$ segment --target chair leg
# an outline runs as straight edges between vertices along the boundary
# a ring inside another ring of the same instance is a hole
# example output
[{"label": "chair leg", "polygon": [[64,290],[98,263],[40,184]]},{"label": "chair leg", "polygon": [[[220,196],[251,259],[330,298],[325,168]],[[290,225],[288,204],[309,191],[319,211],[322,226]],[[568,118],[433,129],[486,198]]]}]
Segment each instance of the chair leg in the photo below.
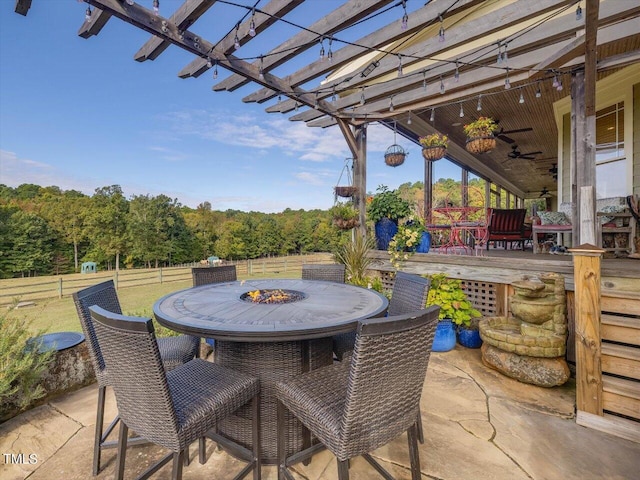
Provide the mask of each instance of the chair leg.
[{"label": "chair leg", "polygon": [[118,440],[117,455],[117,463],[115,480],[122,480],[124,477],[125,462],[126,454],[128,431],[128,426],[121,420]]},{"label": "chair leg", "polygon": [[189,466],[190,462],[190,449],[188,444],[186,448],[185,447],[185,452],[183,456],[184,458],[184,466]]},{"label": "chair leg", "polygon": [[252,438],[254,462],[253,477],[254,480],[261,480],[261,456],[260,433],[260,394],[258,393],[252,400],[252,416],[253,420],[252,425]]},{"label": "chair leg", "polygon": [[205,464],[206,462],[206,437],[201,437],[199,440],[199,463],[201,464]]},{"label": "chair leg", "polygon": [[286,468],[286,458],[285,441],[284,436],[286,431],[285,424],[285,411],[286,407],[279,399],[277,402],[277,447],[278,469],[278,480],[285,480],[285,475],[284,471]]},{"label": "chair leg", "polygon": [[173,454],[173,460],[172,473],[171,480],[181,480],[182,478],[183,465],[185,461],[184,458],[185,454],[185,450],[181,451]]},{"label": "chair leg", "polygon": [[420,480],[421,478],[420,463],[418,446],[417,439],[417,425],[415,424],[409,428],[407,432],[408,436],[408,442],[409,452],[412,480]]},{"label": "chair leg", "polygon": [[337,460],[338,474],[338,480],[349,480],[349,463],[348,459],[343,461]]},{"label": "chair leg", "polygon": [[98,391],[98,396],[94,443],[93,466],[93,476],[96,476],[100,472],[101,449],[104,415],[105,400],[106,386],[101,386]]},{"label": "chair leg", "polygon": [[422,444],[424,444],[424,439],[423,428],[420,409],[418,411],[418,415],[416,425],[417,429],[418,441]]}]

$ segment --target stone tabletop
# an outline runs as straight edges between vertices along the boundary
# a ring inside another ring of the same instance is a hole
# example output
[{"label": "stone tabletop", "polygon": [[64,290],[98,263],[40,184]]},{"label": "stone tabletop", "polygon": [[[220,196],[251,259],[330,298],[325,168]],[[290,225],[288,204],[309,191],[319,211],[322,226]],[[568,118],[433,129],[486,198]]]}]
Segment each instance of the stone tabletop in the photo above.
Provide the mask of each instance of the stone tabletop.
[{"label": "stone tabletop", "polygon": [[[383,315],[389,303],[384,296],[374,291],[351,285],[313,280],[289,279],[263,279],[213,284],[191,288],[170,294],[160,299],[154,306],[154,313],[159,323],[169,328],[184,333],[235,341],[276,341],[318,338],[354,330],[359,320]],[[294,302],[278,304],[259,304],[243,299],[247,292],[267,289],[279,289],[300,292],[303,298]]]}]

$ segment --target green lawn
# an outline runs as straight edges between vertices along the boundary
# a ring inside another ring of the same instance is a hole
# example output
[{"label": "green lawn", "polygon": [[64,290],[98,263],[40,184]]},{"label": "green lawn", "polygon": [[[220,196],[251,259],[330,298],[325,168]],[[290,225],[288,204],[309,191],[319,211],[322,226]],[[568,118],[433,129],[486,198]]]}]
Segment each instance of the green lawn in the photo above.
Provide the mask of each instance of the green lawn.
[{"label": "green lawn", "polygon": [[[73,300],[70,295],[60,299],[35,300],[35,305],[9,311],[8,316],[20,316],[30,321],[30,328],[34,333],[42,330],[47,333],[65,331],[82,331]],[[175,291],[191,287],[191,280],[158,284],[152,284],[118,289],[118,296],[124,313],[129,315],[152,316],[152,306],[160,297]],[[271,278],[300,278],[300,271],[290,271],[285,273],[277,274],[271,273],[265,276]],[[253,275],[249,277],[239,277],[240,279],[247,278],[265,278],[261,275]]]}]

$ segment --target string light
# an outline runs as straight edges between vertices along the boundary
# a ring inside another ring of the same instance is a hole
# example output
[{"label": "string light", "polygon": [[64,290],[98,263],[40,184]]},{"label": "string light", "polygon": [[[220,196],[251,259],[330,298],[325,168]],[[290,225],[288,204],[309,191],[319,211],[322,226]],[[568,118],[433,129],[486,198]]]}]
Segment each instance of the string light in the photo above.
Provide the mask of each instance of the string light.
[{"label": "string light", "polygon": [[541,98],[542,96],[541,90],[539,86],[538,87],[536,91],[535,96],[537,98]]},{"label": "string light", "polygon": [[85,21],[89,23],[92,21],[92,16],[91,18],[92,12],[91,8],[92,7],[88,6],[85,13]]},{"label": "string light", "polygon": [[401,22],[401,30],[406,30],[408,27],[408,15],[406,9],[406,0],[402,0],[402,5],[404,12]]},{"label": "string light", "polygon": [[502,64],[503,60],[502,55],[502,45],[500,41],[498,43],[498,53],[496,62],[498,65]]},{"label": "string light", "polygon": [[558,80],[556,88],[557,91],[562,91],[563,89],[563,85],[561,80],[562,79]]},{"label": "string light", "polygon": [[580,4],[578,4],[576,11],[576,21],[578,21],[582,20],[582,9]]},{"label": "string light", "polygon": [[261,54],[260,59],[259,75],[259,79],[264,80],[263,60],[263,56]]},{"label": "string light", "polygon": [[423,71],[423,79],[422,83],[423,91],[425,91],[425,93],[427,89],[426,72],[427,71]]},{"label": "string light", "polygon": [[506,75],[504,88],[508,90],[509,89],[511,88],[510,80],[509,79],[509,69],[507,66],[506,71]]},{"label": "string light", "polygon": [[399,53],[398,58],[398,67],[397,69],[398,73],[398,77],[400,77],[403,75],[402,58],[402,57]]},{"label": "string light", "polygon": [[197,36],[193,38],[193,44],[194,48],[199,50],[200,48],[200,40]]},{"label": "string light", "polygon": [[432,108],[430,118],[430,122],[432,122],[433,123],[435,119],[435,108]]},{"label": "string light", "polygon": [[314,104],[314,108],[316,108],[316,110],[319,106],[319,102],[318,98],[319,92],[315,92]]},{"label": "string light", "polygon": [[126,3],[131,6],[134,5],[135,1],[134,3],[134,0],[126,0]]},{"label": "string light", "polygon": [[333,86],[332,91],[332,102],[336,103],[336,90],[335,86]]},{"label": "string light", "polygon": [[207,57],[207,61],[206,65],[208,69],[212,68],[213,66],[213,62],[211,58],[209,57]]},{"label": "string light", "polygon": [[456,65],[454,77],[454,82],[457,83],[458,83],[459,79],[459,67],[458,60],[456,60]]},{"label": "string light", "polygon": [[332,38],[329,38],[329,43],[327,55],[327,58],[329,62],[332,62],[333,57],[332,46]]},{"label": "string light", "polygon": [[167,33],[168,32],[168,28],[167,23],[164,19],[161,23],[161,29],[163,33]]},{"label": "string light", "polygon": [[440,76],[440,94],[444,94],[446,90],[443,80],[442,76]]},{"label": "string light", "polygon": [[158,16],[159,14],[159,7],[160,5],[159,0],[153,0],[153,10],[155,15]]},{"label": "string light", "polygon": [[240,44],[238,36],[239,24],[240,23],[236,24],[236,28],[234,42],[234,47],[236,50],[240,48],[241,45]]},{"label": "string light", "polygon": [[502,54],[502,62],[506,64],[508,61],[508,56],[507,49],[508,45],[505,41],[504,48],[504,50]]},{"label": "string light", "polygon": [[252,16],[251,18],[249,32],[248,32],[251,37],[255,37],[256,33],[255,26],[255,9],[256,8],[252,9]]},{"label": "string light", "polygon": [[460,103],[460,108],[459,117],[462,118],[464,117],[464,114],[463,105],[464,104]]},{"label": "string light", "polygon": [[521,104],[525,103],[525,100],[522,92],[521,91],[519,99],[519,103]]},{"label": "string light", "polygon": [[360,101],[360,105],[363,106],[364,106],[366,101],[364,91],[364,87],[362,87],[361,92]]},{"label": "string light", "polygon": [[217,79],[218,77],[218,70],[217,68],[218,62],[216,58],[214,65],[213,74],[213,79]]},{"label": "string light", "polygon": [[437,40],[441,43],[445,41],[445,31],[443,23],[443,19],[441,15],[439,15],[440,25],[440,27],[438,35],[439,39]]},{"label": "string light", "polygon": [[408,116],[407,124],[410,125],[412,124],[412,113],[410,110]]},{"label": "string light", "polygon": [[389,101],[389,111],[392,112],[396,109],[395,108],[393,102],[393,97],[391,97]]},{"label": "string light", "polygon": [[478,98],[477,108],[476,109],[477,111],[481,111],[482,109],[482,95],[479,95]]},{"label": "string light", "polygon": [[321,46],[320,52],[319,56],[320,60],[324,60],[325,56],[325,51],[323,43],[324,38],[322,36],[320,40]]},{"label": "string light", "polygon": [[299,109],[299,104],[297,100],[296,100],[294,108],[294,109],[297,113]]}]

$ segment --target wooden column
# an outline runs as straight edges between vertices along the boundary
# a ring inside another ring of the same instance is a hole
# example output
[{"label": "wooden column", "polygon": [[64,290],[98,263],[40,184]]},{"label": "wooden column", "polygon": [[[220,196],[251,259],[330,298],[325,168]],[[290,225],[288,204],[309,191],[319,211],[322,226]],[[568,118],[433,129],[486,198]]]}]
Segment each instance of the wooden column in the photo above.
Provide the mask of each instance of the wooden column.
[{"label": "wooden column", "polygon": [[429,225],[433,223],[432,217],[433,199],[433,162],[425,159],[424,174],[424,184],[423,188],[424,198],[424,214],[425,224]]},{"label": "wooden column", "polygon": [[353,183],[358,189],[358,193],[354,198],[355,206],[359,211],[360,215],[359,217],[360,225],[357,232],[362,236],[366,236],[366,147],[366,123],[355,127],[355,132],[356,148],[357,152],[353,160]]},{"label": "wooden column", "polygon": [[601,258],[604,250],[589,244],[585,244],[569,251],[573,254],[575,292],[575,314],[576,402],[578,413],[582,412],[602,416],[603,410],[602,376],[601,361],[601,335],[600,331],[601,309]]}]

